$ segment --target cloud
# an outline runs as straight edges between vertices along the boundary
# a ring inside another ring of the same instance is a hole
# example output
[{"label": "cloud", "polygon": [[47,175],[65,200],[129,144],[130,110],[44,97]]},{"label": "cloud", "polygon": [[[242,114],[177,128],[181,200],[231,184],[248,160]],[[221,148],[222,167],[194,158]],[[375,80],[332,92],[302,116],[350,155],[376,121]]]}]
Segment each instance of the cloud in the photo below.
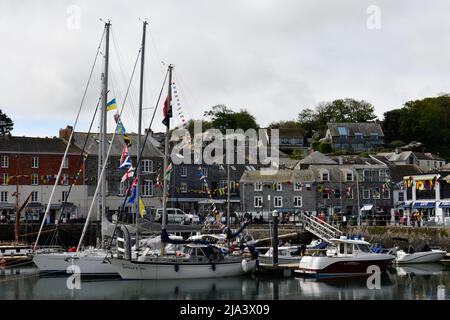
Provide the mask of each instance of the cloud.
[{"label": "cloud", "polygon": [[[47,136],[58,135],[58,128],[73,124],[103,28],[99,18],[112,20],[110,96],[114,95],[121,104],[140,44],[142,27],[138,17],[150,19],[147,42],[144,107],[153,109],[166,71],[161,61],[175,64],[175,79],[180,90],[184,113],[189,118],[201,118],[204,111],[214,104],[225,104],[236,110],[245,108],[255,115],[259,124],[264,126],[273,121],[294,119],[302,108],[313,107],[322,101],[351,97],[374,103],[378,117],[390,109],[401,106],[406,101],[449,91],[449,45],[447,40],[450,22],[446,16],[450,4],[437,0],[424,3],[420,1],[362,1],[358,0],[336,1],[253,0],[241,1],[170,0],[166,1],[72,1],[50,2],[26,1],[1,1],[0,6],[0,29],[2,33],[2,52],[0,62],[2,94],[0,98],[0,108],[12,117],[16,124],[14,133]],[[100,91],[101,58],[95,70],[80,121],[80,131],[88,128]],[[128,131],[137,131],[138,75],[137,71],[124,112],[124,123]],[[369,5],[379,5],[381,16],[381,30],[369,30],[366,25],[368,15],[366,10]],[[80,29],[71,28],[74,12],[71,8],[79,8]],[[157,113],[154,130],[162,130],[161,111]],[[145,125],[150,121],[152,109],[145,109],[144,114]]]}]

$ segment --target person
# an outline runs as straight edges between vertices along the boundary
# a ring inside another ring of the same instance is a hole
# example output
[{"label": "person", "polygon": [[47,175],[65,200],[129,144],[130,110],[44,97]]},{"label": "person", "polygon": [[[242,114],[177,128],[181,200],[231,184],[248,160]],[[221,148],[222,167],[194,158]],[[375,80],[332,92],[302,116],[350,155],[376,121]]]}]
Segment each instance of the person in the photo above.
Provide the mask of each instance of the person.
[{"label": "person", "polygon": [[394,213],[394,225],[395,225],[399,224],[400,218],[400,214],[398,210],[397,209]]},{"label": "person", "polygon": [[410,216],[411,224],[414,228],[416,225],[415,218],[416,220],[416,211],[412,211],[414,212],[411,212],[411,218]]},{"label": "person", "polygon": [[422,215],[423,214],[419,211],[417,211],[417,219],[416,217],[417,222],[417,226],[420,227],[421,227]]}]

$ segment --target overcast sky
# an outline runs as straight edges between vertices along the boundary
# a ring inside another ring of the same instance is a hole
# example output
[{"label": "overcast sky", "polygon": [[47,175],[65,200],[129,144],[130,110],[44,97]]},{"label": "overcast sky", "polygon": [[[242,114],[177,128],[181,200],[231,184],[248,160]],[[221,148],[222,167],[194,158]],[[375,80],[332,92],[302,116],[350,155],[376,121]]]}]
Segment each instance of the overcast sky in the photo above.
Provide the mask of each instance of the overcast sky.
[{"label": "overcast sky", "polygon": [[[58,135],[58,129],[73,123],[104,26],[98,18],[108,18],[112,21],[110,95],[116,97],[120,105],[123,100],[128,79],[140,45],[142,24],[138,17],[150,20],[146,56],[144,118],[147,127],[166,69],[161,62],[175,64],[174,74],[186,119],[199,118],[211,105],[224,104],[235,110],[245,108],[256,116],[257,121],[262,127],[273,121],[295,119],[302,109],[315,107],[319,102],[348,97],[367,100],[373,104],[379,117],[386,111],[401,106],[404,102],[450,91],[450,3],[445,1],[424,1],[304,0],[227,0],[57,1],[24,1],[0,0],[0,89],[0,108],[15,121],[14,135],[49,136]],[[100,92],[101,58],[95,70],[77,130],[87,130]],[[130,98],[124,108],[124,125],[128,131],[136,131],[137,125],[138,72],[134,79]],[[162,130],[162,112],[158,111],[154,130]],[[174,123],[181,123],[175,112]],[[112,123],[112,113],[108,119]]]}]

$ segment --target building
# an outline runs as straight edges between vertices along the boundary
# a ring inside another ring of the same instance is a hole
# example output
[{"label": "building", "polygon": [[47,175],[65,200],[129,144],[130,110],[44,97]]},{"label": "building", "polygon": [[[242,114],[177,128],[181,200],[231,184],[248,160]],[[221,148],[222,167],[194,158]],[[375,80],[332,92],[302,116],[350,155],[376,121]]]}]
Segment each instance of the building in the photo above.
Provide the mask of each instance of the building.
[{"label": "building", "polygon": [[373,122],[361,122],[359,123],[328,123],[324,139],[322,140],[330,142],[334,151],[344,151],[352,153],[369,152],[373,151],[383,146],[384,142],[384,135],[379,123]]},{"label": "building", "polygon": [[[158,174],[162,182],[163,172],[162,171],[163,161],[163,155],[159,149],[153,144],[152,139],[148,139],[142,154],[141,171],[141,195],[146,208],[155,208],[162,207],[162,188],[158,188],[156,185]],[[106,208],[109,215],[118,211],[123,206],[127,187],[129,189],[130,179],[122,183],[121,181],[122,177],[126,171],[125,169],[119,169],[120,159],[124,144],[123,135],[116,135],[112,145],[105,174],[107,183],[106,200]],[[88,189],[88,200],[90,205],[98,182],[98,165],[99,139],[97,133],[74,132],[72,140],[72,145],[80,149],[85,146],[83,151],[87,156],[85,162],[86,178],[86,182]],[[132,144],[128,149],[134,168],[137,163],[137,134],[131,133],[126,133],[130,139]],[[70,136],[72,128],[67,127],[59,132],[61,138],[67,142]],[[134,212],[135,208],[135,204],[126,204],[125,207],[126,212]],[[109,133],[106,137],[111,144],[113,134]],[[141,136],[141,142],[143,146],[145,137]]]},{"label": "building", "polygon": [[301,212],[305,212],[309,214],[316,214],[316,190],[314,174],[312,170],[307,169],[305,170],[279,170],[275,175],[268,175],[262,174],[260,170],[252,171],[246,171],[240,179],[241,186],[240,193],[242,208],[242,212],[252,214],[253,218],[262,216],[267,219],[270,212],[276,209],[281,213],[294,214]]},{"label": "building", "polygon": [[385,157],[388,161],[396,165],[415,165],[425,171],[434,170],[442,168],[446,165],[446,160],[436,155],[429,153],[424,153],[412,151],[401,151],[397,148],[394,152],[383,153],[379,153],[376,155]]},{"label": "building", "polygon": [[[450,226],[450,171],[438,171],[433,173],[413,175],[408,175],[403,177],[403,182],[407,197],[406,199],[405,206],[409,213],[419,211],[422,215],[422,225],[441,225]],[[411,215],[408,215],[408,224],[411,224]]]},{"label": "building", "polygon": [[[25,202],[26,198],[30,197],[29,203],[22,218],[38,222],[44,215],[67,146],[61,138],[45,138],[25,137],[5,136],[0,138],[0,212],[3,222],[7,219],[15,219],[16,206],[20,206]],[[50,205],[49,222],[53,222],[61,216],[64,219],[76,219],[81,217],[86,210],[88,203],[85,169],[81,150],[75,146],[71,146],[63,166],[61,177]],[[69,196],[68,192],[71,184],[74,184]],[[60,215],[62,210],[65,215]]]}]

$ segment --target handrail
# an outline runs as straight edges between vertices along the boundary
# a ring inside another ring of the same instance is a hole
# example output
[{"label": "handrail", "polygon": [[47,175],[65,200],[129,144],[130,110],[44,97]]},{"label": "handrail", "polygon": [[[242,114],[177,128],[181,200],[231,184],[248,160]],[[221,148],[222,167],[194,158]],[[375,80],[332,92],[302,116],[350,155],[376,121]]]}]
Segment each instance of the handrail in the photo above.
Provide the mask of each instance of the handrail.
[{"label": "handrail", "polygon": [[342,234],[342,231],[319,219],[314,216],[314,219],[303,214],[301,215],[303,222],[304,228],[319,237],[326,241],[330,240],[329,239],[337,237]]}]

